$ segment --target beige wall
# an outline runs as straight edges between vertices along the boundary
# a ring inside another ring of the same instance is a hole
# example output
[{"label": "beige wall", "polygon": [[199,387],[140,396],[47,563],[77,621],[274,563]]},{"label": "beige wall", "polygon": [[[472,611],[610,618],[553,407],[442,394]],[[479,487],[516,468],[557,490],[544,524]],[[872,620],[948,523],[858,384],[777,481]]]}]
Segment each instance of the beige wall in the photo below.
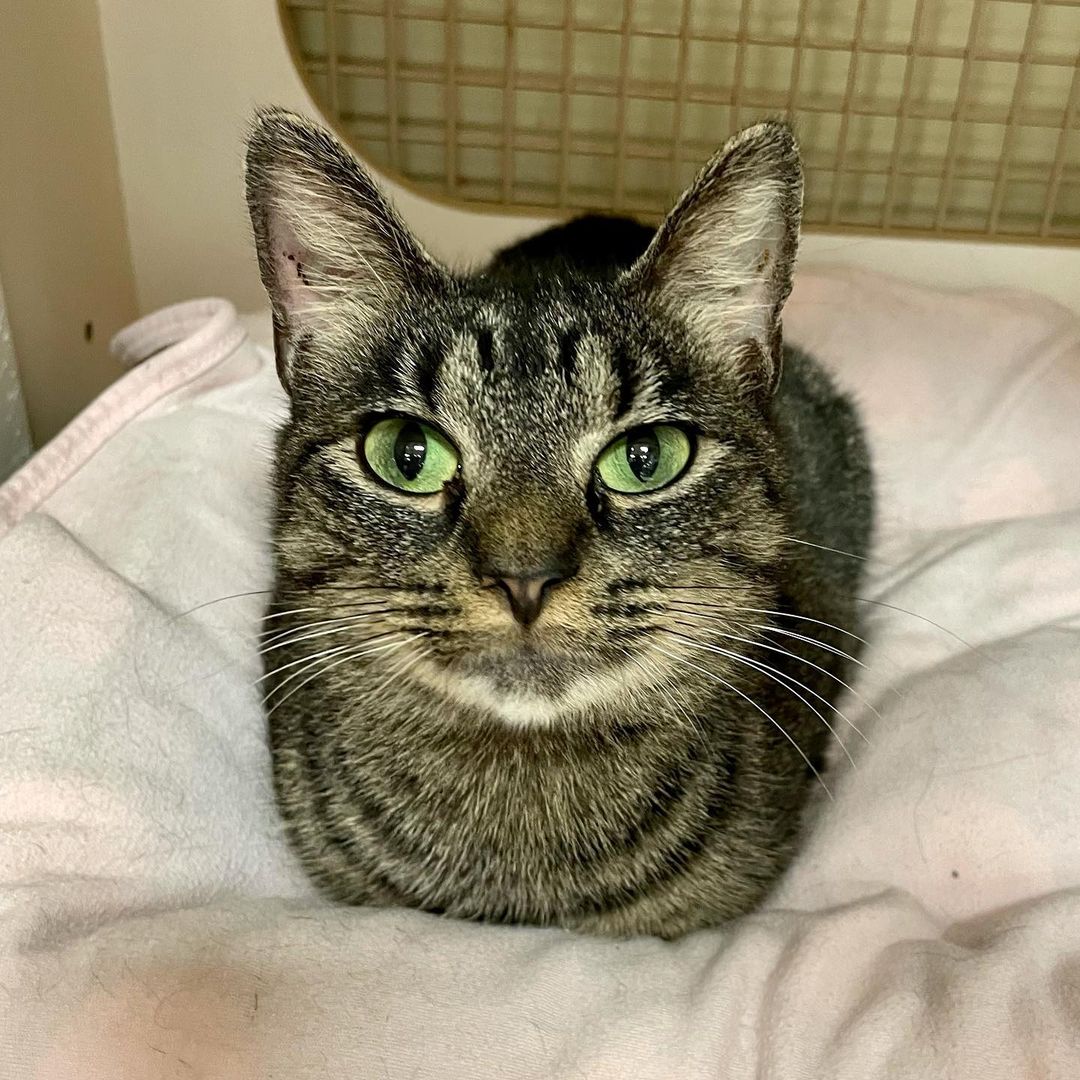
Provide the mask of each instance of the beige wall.
[{"label": "beige wall", "polygon": [[0,3],[0,271],[32,434],[40,445],[120,373],[107,354],[108,338],[136,315],[137,309],[115,153],[96,0],[5,0]]}]

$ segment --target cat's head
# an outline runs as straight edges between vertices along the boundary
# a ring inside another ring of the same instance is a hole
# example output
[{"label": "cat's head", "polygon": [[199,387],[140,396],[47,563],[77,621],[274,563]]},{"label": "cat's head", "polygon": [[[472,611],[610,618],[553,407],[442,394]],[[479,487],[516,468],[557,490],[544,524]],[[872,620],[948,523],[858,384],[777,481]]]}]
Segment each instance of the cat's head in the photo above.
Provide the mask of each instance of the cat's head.
[{"label": "cat's head", "polygon": [[510,722],[547,722],[691,677],[695,656],[672,627],[691,626],[701,599],[729,601],[733,624],[771,599],[780,546],[784,472],[766,416],[781,364],[780,311],[790,287],[801,209],[801,170],[793,136],[782,123],[761,123],[738,134],[708,163],[636,262],[608,274],[578,273],[566,262],[536,271],[453,273],[425,253],[357,160],[328,132],[295,115],[270,110],[257,117],[247,157],[248,196],[263,279],[272,301],[279,372],[292,404],[279,446],[277,544],[279,601],[315,612],[307,622],[363,615],[348,632],[371,648],[357,664],[381,662],[377,649],[412,658],[409,675]]}]

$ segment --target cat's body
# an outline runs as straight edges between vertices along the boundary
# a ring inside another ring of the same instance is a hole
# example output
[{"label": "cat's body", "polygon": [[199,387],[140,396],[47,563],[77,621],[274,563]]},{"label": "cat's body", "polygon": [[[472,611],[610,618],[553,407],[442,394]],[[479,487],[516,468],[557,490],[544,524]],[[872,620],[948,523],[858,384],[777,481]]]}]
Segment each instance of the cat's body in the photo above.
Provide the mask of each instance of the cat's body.
[{"label": "cat's body", "polygon": [[[270,151],[289,138],[330,157],[320,172],[366,209],[352,225],[369,229],[371,194],[304,122],[268,113],[249,157],[253,213],[282,341],[278,357],[294,405],[279,442],[275,531],[278,576],[270,616],[270,733],[277,793],[292,843],[310,874],[330,896],[349,903],[401,904],[468,918],[561,925],[595,932],[677,934],[743,912],[757,903],[792,855],[805,802],[832,727],[847,725],[830,707],[849,671],[856,588],[870,529],[870,481],[865,449],[853,411],[809,357],[780,347],[777,317],[793,252],[786,203],[768,242],[726,269],[723,328],[702,301],[703,271],[687,275],[687,319],[672,316],[682,260],[696,258],[694,227],[707,204],[690,200],[647,253],[653,231],[626,221],[586,219],[509,249],[478,275],[436,277],[382,205],[373,268],[382,281],[398,269],[391,301],[367,288],[362,303],[326,321],[326,304],[341,294],[340,249],[317,266],[319,228],[301,236],[266,213]],[[373,427],[384,417],[417,416],[443,434],[460,457],[458,472],[434,495],[386,489],[363,461]],[[623,431],[656,432],[677,423],[691,455],[672,484],[631,494],[604,486],[593,460]],[[296,304],[296,294],[323,286],[318,303]],[[782,179],[788,158],[767,161]]]}]

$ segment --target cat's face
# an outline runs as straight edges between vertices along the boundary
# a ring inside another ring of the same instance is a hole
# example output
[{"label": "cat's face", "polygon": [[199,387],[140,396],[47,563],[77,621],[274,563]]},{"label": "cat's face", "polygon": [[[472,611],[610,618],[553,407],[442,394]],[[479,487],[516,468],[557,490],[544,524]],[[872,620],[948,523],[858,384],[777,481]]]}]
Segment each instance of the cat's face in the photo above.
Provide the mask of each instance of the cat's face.
[{"label": "cat's face", "polygon": [[[326,620],[358,612],[357,634],[372,641],[407,639],[414,660],[409,675],[513,723],[541,723],[679,676],[668,657],[679,646],[657,632],[658,621],[672,622],[670,598],[687,585],[734,597],[745,610],[765,607],[783,532],[778,511],[779,464],[762,412],[779,370],[778,312],[788,288],[798,204],[798,168],[787,130],[767,125],[714,161],[634,267],[602,279],[551,273],[530,279],[503,274],[450,275],[426,257],[353,160],[328,135],[296,118],[276,113],[262,117],[249,159],[249,187],[263,274],[275,304],[279,367],[293,406],[279,449],[278,583],[286,598],[324,606]],[[694,619],[692,603],[675,621]]]}]

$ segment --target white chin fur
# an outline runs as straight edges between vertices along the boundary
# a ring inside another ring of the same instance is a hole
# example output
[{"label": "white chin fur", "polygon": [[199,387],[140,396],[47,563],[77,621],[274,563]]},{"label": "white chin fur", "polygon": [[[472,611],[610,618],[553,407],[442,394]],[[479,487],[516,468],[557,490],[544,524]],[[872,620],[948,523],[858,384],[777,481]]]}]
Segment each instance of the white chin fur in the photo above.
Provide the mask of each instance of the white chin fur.
[{"label": "white chin fur", "polygon": [[416,670],[417,677],[459,705],[488,712],[508,726],[518,728],[539,728],[550,727],[561,718],[594,708],[617,706],[636,690],[640,691],[647,680],[641,667],[628,661],[617,668],[594,676],[579,676],[571,680],[563,692],[557,697],[524,693],[507,693],[482,676],[458,674],[428,662],[421,663]]}]

